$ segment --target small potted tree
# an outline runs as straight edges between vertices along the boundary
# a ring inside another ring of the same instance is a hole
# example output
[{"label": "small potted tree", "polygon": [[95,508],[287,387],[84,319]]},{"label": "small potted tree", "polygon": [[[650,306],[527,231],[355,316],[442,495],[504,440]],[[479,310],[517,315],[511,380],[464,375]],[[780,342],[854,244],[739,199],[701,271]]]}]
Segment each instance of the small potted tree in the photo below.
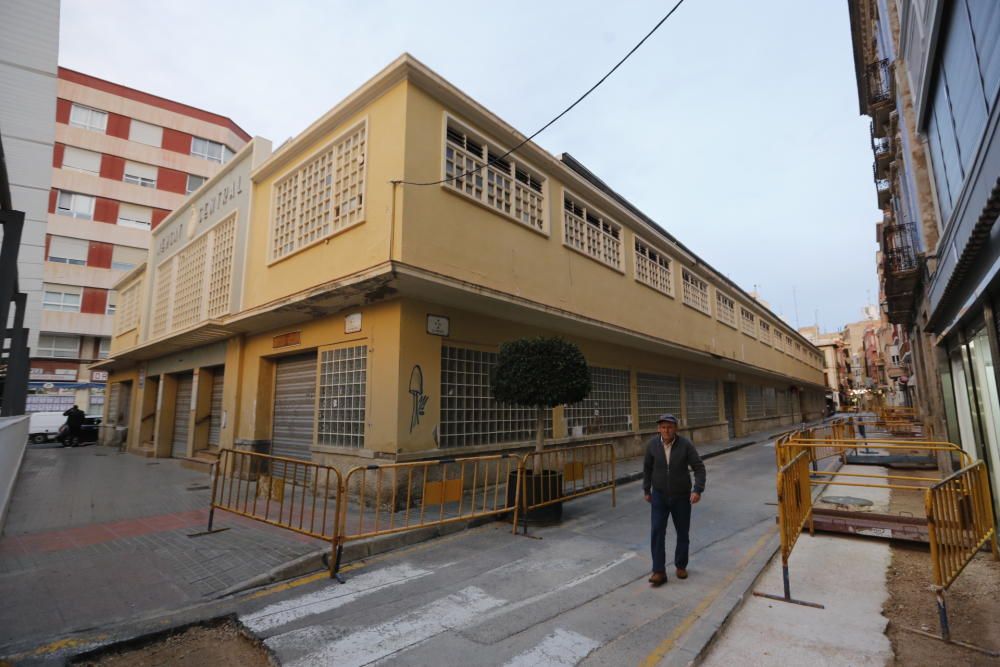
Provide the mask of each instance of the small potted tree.
[{"label": "small potted tree", "polygon": [[[528,407],[535,407],[536,413],[535,452],[544,451],[545,431],[545,410],[562,404],[579,402],[588,396],[590,391],[590,375],[585,358],[577,346],[558,337],[535,337],[510,341],[501,345],[491,384],[494,398],[498,401]],[[546,499],[547,490],[562,490],[562,470],[530,470],[525,478],[526,496],[530,499]],[[531,518],[535,520],[558,520],[561,516],[561,504],[556,504],[547,512],[536,511]],[[512,501],[513,485],[508,482],[508,499]]]}]

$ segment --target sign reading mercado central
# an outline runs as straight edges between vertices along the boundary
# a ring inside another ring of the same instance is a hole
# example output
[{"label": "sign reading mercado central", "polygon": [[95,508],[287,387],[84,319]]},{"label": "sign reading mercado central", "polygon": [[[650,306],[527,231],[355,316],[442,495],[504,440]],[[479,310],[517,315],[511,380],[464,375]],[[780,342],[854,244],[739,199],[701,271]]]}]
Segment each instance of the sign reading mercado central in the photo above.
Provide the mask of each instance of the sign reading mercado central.
[{"label": "sign reading mercado central", "polygon": [[174,215],[172,220],[158,231],[154,254],[154,264],[188,240],[195,237],[220,220],[233,210],[240,209],[246,210],[245,205],[248,201],[248,188],[251,160],[246,159],[231,172],[226,174],[223,180],[207,191],[205,195],[196,197]]}]

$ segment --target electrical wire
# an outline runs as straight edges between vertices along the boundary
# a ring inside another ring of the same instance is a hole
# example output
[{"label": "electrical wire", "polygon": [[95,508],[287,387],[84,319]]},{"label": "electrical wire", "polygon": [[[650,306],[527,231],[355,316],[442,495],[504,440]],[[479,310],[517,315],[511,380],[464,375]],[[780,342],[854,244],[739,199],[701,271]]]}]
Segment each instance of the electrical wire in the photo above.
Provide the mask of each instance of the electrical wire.
[{"label": "electrical wire", "polygon": [[630,51],[591,87],[571,104],[539,129],[499,157],[490,157],[487,152],[487,159],[484,164],[455,176],[434,181],[424,182],[417,182],[402,180],[390,181],[395,184],[418,186],[431,186],[458,180],[479,172],[486,167],[502,161],[550,127],[585,99],[600,86],[634,54],[674,13],[683,4],[684,0],[679,0]]}]

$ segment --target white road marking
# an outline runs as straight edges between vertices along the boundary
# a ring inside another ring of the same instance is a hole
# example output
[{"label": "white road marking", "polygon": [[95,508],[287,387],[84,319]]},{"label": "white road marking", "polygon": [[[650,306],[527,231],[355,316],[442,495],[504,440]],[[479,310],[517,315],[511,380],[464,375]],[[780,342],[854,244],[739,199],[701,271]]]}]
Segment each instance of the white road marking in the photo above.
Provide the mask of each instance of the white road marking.
[{"label": "white road marking", "polygon": [[573,667],[601,644],[585,636],[574,632],[562,629],[557,629],[539,644],[530,650],[517,656],[510,661],[506,663],[504,667]]},{"label": "white road marking", "polygon": [[241,618],[242,622],[253,631],[259,633],[285,625],[299,619],[329,611],[350,603],[360,598],[386,588],[405,583],[411,580],[429,575],[432,571],[416,568],[406,564],[402,564],[362,574],[347,580],[345,584],[333,583],[321,590],[273,604]]},{"label": "white road marking", "polygon": [[360,667],[413,647],[449,630],[466,625],[488,610],[504,605],[507,601],[491,597],[478,587],[468,587],[389,621],[354,632],[342,638],[336,638],[336,629],[326,626],[314,626],[293,631],[267,639],[265,643],[277,652],[307,648],[310,652],[286,664],[290,667],[308,667],[334,664],[338,667]]}]

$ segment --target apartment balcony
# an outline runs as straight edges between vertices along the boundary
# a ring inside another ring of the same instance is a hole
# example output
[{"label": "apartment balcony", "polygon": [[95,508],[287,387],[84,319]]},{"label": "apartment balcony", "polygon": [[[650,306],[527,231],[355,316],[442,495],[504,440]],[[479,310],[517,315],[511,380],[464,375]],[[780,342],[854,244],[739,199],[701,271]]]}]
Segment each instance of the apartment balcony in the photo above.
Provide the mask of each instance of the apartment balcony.
[{"label": "apartment balcony", "polygon": [[877,192],[878,206],[881,208],[885,208],[891,200],[892,192],[892,185],[890,180],[885,177],[884,169],[881,174],[877,160],[873,165],[873,176]]},{"label": "apartment balcony", "polygon": [[888,178],[889,168],[895,156],[895,152],[892,137],[890,136],[879,137],[875,135],[874,122],[870,124],[871,144],[875,160],[875,166],[876,178]]},{"label": "apartment balcony", "polygon": [[895,110],[895,92],[893,67],[887,58],[866,65],[866,85],[867,101],[869,114],[872,118],[876,132],[888,124],[890,114]]},{"label": "apartment balcony", "polygon": [[883,226],[882,251],[882,276],[889,323],[907,325],[912,323],[914,311],[914,301],[921,273],[921,257],[916,253],[915,238],[915,225],[911,222]]}]

